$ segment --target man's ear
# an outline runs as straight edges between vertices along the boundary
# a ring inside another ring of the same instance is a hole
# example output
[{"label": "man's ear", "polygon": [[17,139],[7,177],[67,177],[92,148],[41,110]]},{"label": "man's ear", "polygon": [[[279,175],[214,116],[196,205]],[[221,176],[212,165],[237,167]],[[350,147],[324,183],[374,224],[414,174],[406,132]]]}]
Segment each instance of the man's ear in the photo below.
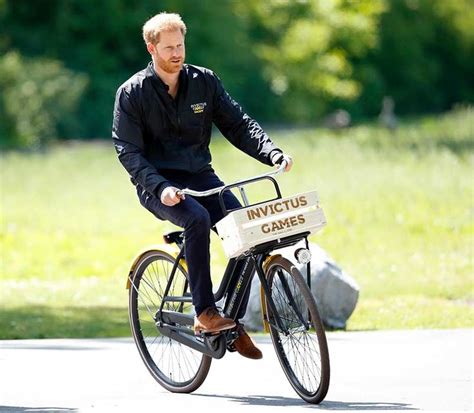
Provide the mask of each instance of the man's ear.
[{"label": "man's ear", "polygon": [[150,54],[154,54],[156,51],[156,49],[154,45],[150,42],[149,41],[146,45],[147,49]]}]

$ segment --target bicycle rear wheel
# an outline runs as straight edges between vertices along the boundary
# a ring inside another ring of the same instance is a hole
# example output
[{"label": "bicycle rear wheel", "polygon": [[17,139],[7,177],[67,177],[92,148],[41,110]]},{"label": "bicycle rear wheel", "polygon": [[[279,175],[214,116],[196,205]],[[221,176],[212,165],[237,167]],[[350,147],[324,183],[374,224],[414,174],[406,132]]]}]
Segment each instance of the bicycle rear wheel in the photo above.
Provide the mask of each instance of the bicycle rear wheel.
[{"label": "bicycle rear wheel", "polygon": [[273,344],[281,365],[290,383],[301,398],[310,403],[317,404],[323,400],[329,388],[330,372],[329,356],[326,338],[323,326],[320,319],[315,301],[306,283],[298,269],[288,260],[280,256],[272,260],[266,270],[266,276],[275,308],[283,324],[283,331],[279,330],[267,301],[266,305],[270,327],[270,332]]},{"label": "bicycle rear wheel", "polygon": [[[134,271],[131,275],[131,285],[129,295],[129,316],[132,333],[139,352],[146,366],[152,375],[163,387],[172,392],[187,393],[194,391],[201,385],[207,376],[212,361],[211,357],[205,355],[167,337],[160,334],[156,325],[156,316],[161,304],[166,286],[175,261],[173,257],[165,252],[157,250],[152,250],[144,254],[137,263]],[[178,265],[168,296],[183,296],[188,289],[188,276],[186,271],[182,266]],[[165,310],[191,314],[192,308],[192,303],[166,302],[163,308]]]}]

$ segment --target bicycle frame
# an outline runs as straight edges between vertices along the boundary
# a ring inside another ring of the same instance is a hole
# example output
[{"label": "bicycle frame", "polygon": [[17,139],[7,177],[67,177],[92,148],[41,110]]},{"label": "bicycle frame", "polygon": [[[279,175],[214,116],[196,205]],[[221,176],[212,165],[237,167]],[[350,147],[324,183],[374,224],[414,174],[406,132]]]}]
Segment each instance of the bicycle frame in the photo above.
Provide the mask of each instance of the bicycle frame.
[{"label": "bicycle frame", "polygon": [[[226,316],[235,320],[246,292],[249,287],[255,272],[258,276],[272,315],[272,319],[266,318],[265,321],[283,333],[287,334],[271,296],[270,288],[266,279],[264,269],[264,262],[269,257],[269,253],[275,249],[292,245],[306,238],[308,234],[299,234],[273,242],[272,245],[259,246],[259,250],[242,257],[245,262],[240,274],[235,273],[238,259],[230,259],[218,290],[214,297],[216,302],[221,300],[227,294],[224,306],[224,312]],[[190,315],[163,309],[164,303],[169,302],[192,303],[192,298],[190,294],[181,296],[168,296],[180,259],[184,252],[183,248],[176,259],[165,290],[162,303],[156,315],[155,320],[160,333],[214,358],[220,358],[224,356],[227,342],[236,338],[230,330],[214,336],[210,335],[195,336],[192,327],[195,318]],[[293,298],[291,298],[290,305],[295,308],[298,318],[303,321],[304,317],[296,309]],[[233,290],[228,289],[233,277],[239,277]],[[284,287],[289,292],[288,286]]]},{"label": "bicycle frame", "polygon": [[[268,319],[267,313],[264,320],[282,333],[287,334],[271,296],[270,288],[265,276],[264,265],[271,252],[276,249],[296,244],[304,239],[308,247],[308,231],[262,244],[252,248],[248,252],[237,258],[230,258],[218,289],[214,297],[215,302],[222,300],[225,295],[224,312],[225,316],[236,320],[246,292],[250,285],[255,273],[257,273],[273,319]],[[227,344],[237,337],[231,330],[215,335],[205,335],[196,337],[192,328],[186,327],[194,324],[194,317],[183,313],[164,310],[164,303],[169,302],[192,303],[192,297],[184,291],[182,296],[168,296],[174,278],[180,261],[184,256],[184,245],[180,245],[180,251],[175,260],[163,297],[161,305],[155,317],[158,330],[164,335],[214,358],[220,358],[224,356]],[[271,180],[274,185],[277,195],[275,199],[281,198],[281,192],[275,179],[270,176],[279,173],[284,169],[284,164],[278,171],[244,180],[207,191],[199,192],[186,189],[179,192],[194,196],[207,196],[217,193],[224,216],[230,212],[225,206],[222,194],[231,189],[237,187],[242,195],[245,206],[249,205],[243,186],[250,183],[266,179]],[[290,290],[283,277],[278,274],[285,290],[289,293],[291,306],[295,308],[297,315],[306,326],[305,317],[296,310],[296,306]],[[240,273],[235,272],[239,261],[243,261]],[[230,290],[231,280],[235,280],[234,288]],[[310,262],[307,266],[309,285]],[[188,283],[185,283],[184,289],[188,289]]]}]

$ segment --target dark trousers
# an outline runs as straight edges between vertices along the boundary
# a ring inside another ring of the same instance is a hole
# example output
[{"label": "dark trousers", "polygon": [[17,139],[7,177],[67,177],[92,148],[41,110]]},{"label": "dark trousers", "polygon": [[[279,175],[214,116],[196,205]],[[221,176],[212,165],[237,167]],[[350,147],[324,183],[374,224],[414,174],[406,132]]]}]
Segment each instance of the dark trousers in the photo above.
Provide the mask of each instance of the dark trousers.
[{"label": "dark trousers", "polygon": [[[137,193],[141,204],[159,219],[167,220],[180,227],[184,228],[186,260],[189,272],[189,279],[193,302],[195,310],[198,315],[206,308],[215,306],[210,271],[210,229],[224,216],[219,204],[218,195],[214,195],[207,197],[192,197],[188,195],[179,203],[170,207],[161,203],[160,199],[146,191],[139,185],[137,185]],[[160,172],[172,185],[180,189],[187,188],[198,191],[203,191],[225,185],[211,169],[196,174],[174,171]],[[224,201],[227,209],[237,208],[241,206],[239,200],[228,190],[224,195]],[[244,316],[251,288],[248,288],[238,315],[239,320]]]}]

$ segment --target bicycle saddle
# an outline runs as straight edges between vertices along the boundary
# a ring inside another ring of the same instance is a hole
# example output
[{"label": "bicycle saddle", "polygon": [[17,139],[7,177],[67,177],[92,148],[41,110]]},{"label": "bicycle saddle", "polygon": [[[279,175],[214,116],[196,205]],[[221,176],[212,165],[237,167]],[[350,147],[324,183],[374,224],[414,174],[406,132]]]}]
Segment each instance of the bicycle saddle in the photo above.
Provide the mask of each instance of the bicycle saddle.
[{"label": "bicycle saddle", "polygon": [[171,244],[176,243],[177,245],[181,245],[183,243],[184,239],[184,231],[174,231],[163,235],[164,242],[167,244]]},{"label": "bicycle saddle", "polygon": [[[183,245],[184,239],[184,231],[174,231],[163,235],[164,242],[167,244],[171,244],[175,243],[179,246]],[[217,233],[216,227],[212,225],[211,229],[215,232]]]}]

